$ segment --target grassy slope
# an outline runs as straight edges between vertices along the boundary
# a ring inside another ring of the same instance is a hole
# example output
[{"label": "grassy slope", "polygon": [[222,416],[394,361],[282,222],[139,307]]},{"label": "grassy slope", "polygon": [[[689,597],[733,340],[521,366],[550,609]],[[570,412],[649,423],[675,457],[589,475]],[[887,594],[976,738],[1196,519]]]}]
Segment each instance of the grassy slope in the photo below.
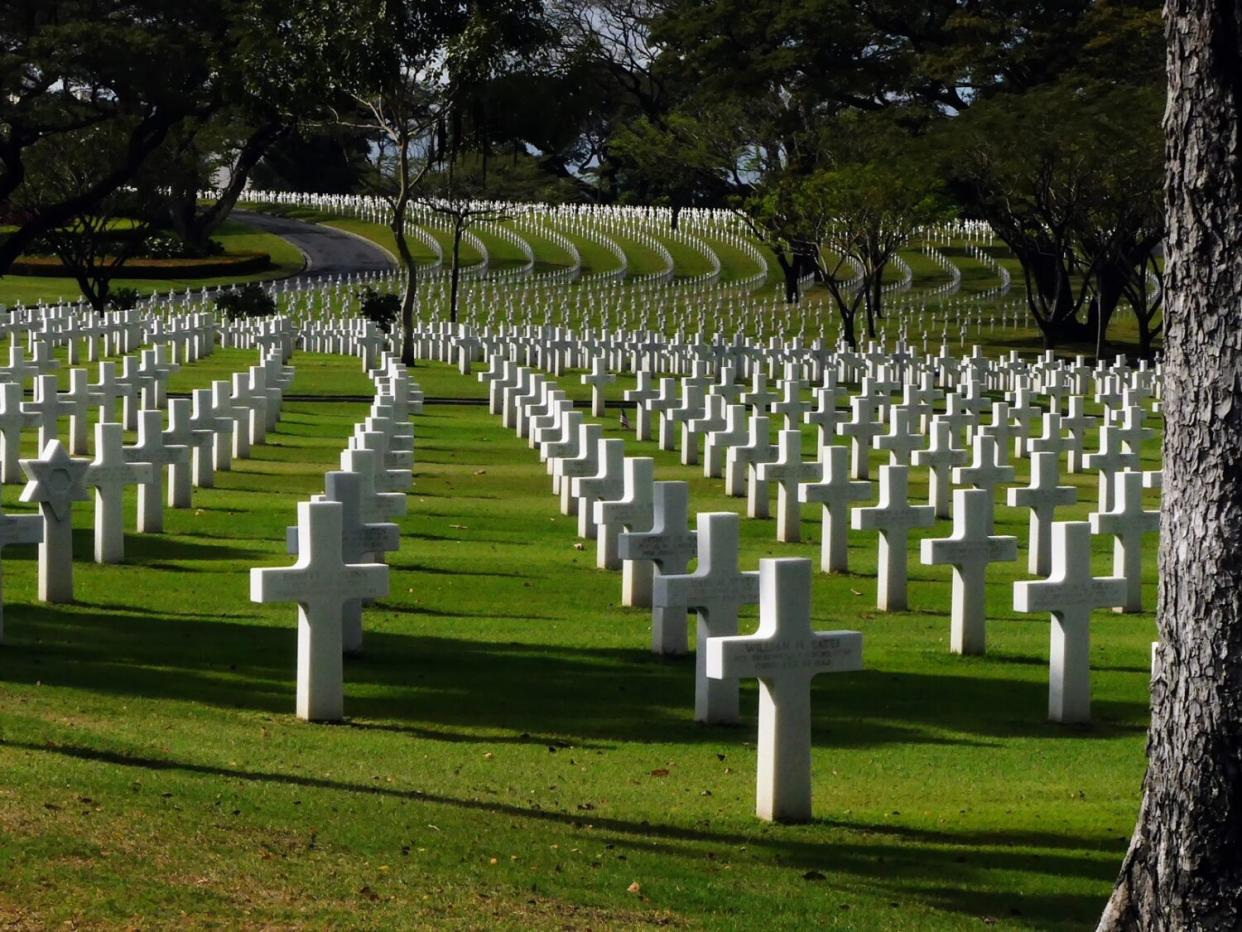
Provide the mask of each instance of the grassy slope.
[{"label": "grassy slope", "polygon": [[[595,570],[592,549],[576,550],[573,520],[558,514],[538,459],[480,407],[431,406],[417,421],[419,468],[388,597],[367,612],[367,656],[346,662],[348,725],[311,727],[293,720],[294,608],[249,603],[246,569],[289,563],[281,544],[297,500],[318,490],[363,405],[291,402],[273,441],[195,498],[194,510],[167,512],[167,535],[129,538],[130,565],[77,564],[79,604],[52,608],[33,602],[33,547],[6,549],[6,641],[0,673],[0,918],[20,924],[150,925],[182,912],[181,925],[408,927],[415,925],[631,927],[648,921],[720,928],[978,928],[981,918],[1002,927],[1083,928],[1097,915],[1123,851],[1142,772],[1151,617],[1095,616],[1093,654],[1096,724],[1068,729],[1044,721],[1048,619],[1013,615],[1008,587],[1019,566],[995,567],[989,592],[989,656],[964,660],[947,654],[949,570],[911,565],[913,612],[887,615],[873,611],[875,537],[852,534],[853,575],[815,578],[815,626],[864,630],[866,671],[815,681],[815,824],[774,827],[753,820],[755,684],[744,684],[742,728],[703,728],[691,722],[692,660],[650,656],[647,613],[617,608],[618,575]],[[301,356],[295,391],[354,393],[366,386],[351,360]],[[738,509],[719,487],[627,434],[627,453],[657,456],[659,478],[689,478],[695,510]],[[816,555],[817,544],[775,545],[772,521],[743,521],[744,565],[766,555]],[[438,365],[414,371],[429,396],[479,394],[478,384]],[[248,361],[250,353],[223,352],[175,377],[184,390]],[[1023,515],[999,509],[997,531],[1026,537]],[[1154,598],[1154,553],[1145,566],[1148,603]],[[817,517],[806,511],[805,536],[819,539]],[[1098,542],[1095,569],[1105,571],[1107,545]],[[89,553],[89,530],[80,530],[79,553]],[[1090,501],[1092,481],[1073,477]],[[574,373],[561,381],[581,398]],[[8,487],[4,506],[22,511]]]},{"label": "grassy slope", "polygon": [[607,272],[617,270],[619,263],[617,257],[600,240],[563,228],[557,230],[578,249],[582,263],[582,269],[584,274]]},{"label": "grassy slope", "polygon": [[[134,288],[143,294],[181,289],[204,287],[242,281],[258,281],[284,277],[297,273],[304,266],[304,258],[301,252],[287,240],[236,221],[226,220],[213,238],[220,240],[227,252],[265,252],[270,255],[274,267],[265,272],[246,276],[230,276],[207,278],[142,280],[121,278],[114,281],[113,288]],[[77,300],[82,293],[72,278],[51,278],[11,275],[0,278],[0,304],[15,305],[20,303],[55,302],[65,299]]]}]

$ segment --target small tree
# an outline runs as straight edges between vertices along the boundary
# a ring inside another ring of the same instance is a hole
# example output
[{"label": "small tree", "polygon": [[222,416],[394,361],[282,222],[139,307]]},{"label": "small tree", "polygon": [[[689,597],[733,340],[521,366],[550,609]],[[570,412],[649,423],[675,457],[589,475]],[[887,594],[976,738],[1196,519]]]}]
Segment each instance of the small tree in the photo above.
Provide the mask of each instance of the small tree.
[{"label": "small tree", "polygon": [[249,283],[242,286],[231,289],[219,295],[216,300],[216,308],[225,314],[228,320],[233,321],[246,318],[271,316],[276,310],[276,301],[259,283]]},{"label": "small tree", "polygon": [[431,197],[419,199],[422,204],[435,213],[447,218],[450,224],[452,235],[450,281],[450,298],[449,321],[456,324],[459,299],[461,266],[460,261],[461,246],[464,235],[472,225],[501,221],[511,218],[517,212],[513,207],[499,203],[459,199],[452,200]]},{"label": "small tree", "polygon": [[391,292],[380,292],[370,286],[357,294],[361,315],[373,323],[385,334],[390,334],[400,314],[401,308],[401,297]]},{"label": "small tree", "polygon": [[735,212],[745,225],[772,253],[782,271],[785,303],[795,304],[801,301],[801,278],[815,267],[815,254],[819,231],[813,215],[809,215],[801,180],[785,174],[766,180],[762,186],[741,200]]},{"label": "small tree", "polygon": [[58,257],[78,285],[90,306],[102,314],[108,306],[112,280],[120,275],[125,264],[141,252],[154,227],[160,196],[151,166],[138,173],[130,186],[114,189],[103,195],[86,196],[100,185],[100,175],[116,158],[112,150],[126,146],[126,138],[113,127],[104,124],[55,141],[55,152],[41,151],[52,146],[50,139],[34,149],[26,182],[13,201],[19,210],[40,203],[74,203],[78,206],[63,223],[45,232],[42,238],[49,252]]},{"label": "small tree", "polygon": [[[841,316],[846,341],[856,347],[855,316],[860,303],[865,310],[868,337],[876,338],[876,321],[883,316],[884,273],[897,255],[924,226],[944,218],[948,207],[936,192],[936,184],[923,162],[897,149],[885,161],[854,162],[814,174],[806,183],[802,197],[808,202],[807,213],[816,218],[819,270]],[[841,274],[847,269],[860,271],[856,291],[851,296],[845,286],[847,279]],[[835,261],[826,259],[825,250],[836,256]]]},{"label": "small tree", "polygon": [[408,211],[443,147],[462,93],[493,73],[512,47],[522,44],[537,18],[539,5],[527,0],[485,0],[408,4],[369,0],[351,21],[361,49],[345,93],[349,109],[338,111],[337,122],[372,135],[374,146],[368,189],[387,204],[389,224],[407,283],[402,295],[402,361],[409,366],[414,362],[413,330],[419,271],[407,233]]}]

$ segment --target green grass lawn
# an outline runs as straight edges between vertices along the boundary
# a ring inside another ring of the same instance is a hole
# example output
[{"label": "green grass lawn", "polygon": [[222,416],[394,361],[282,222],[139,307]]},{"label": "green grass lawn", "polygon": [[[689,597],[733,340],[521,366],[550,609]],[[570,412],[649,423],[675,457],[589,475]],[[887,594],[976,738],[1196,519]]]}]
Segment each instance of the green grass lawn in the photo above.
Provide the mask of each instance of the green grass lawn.
[{"label": "green grass lawn", "polygon": [[[272,267],[266,271],[244,276],[236,275],[187,279],[134,279],[119,278],[113,281],[112,289],[133,288],[143,294],[225,285],[237,282],[260,281],[286,277],[295,274],[304,267],[304,256],[290,241],[234,220],[226,220],[212,237],[222,243],[227,253],[266,252],[271,256]],[[66,300],[75,301],[81,298],[81,290],[73,278],[7,275],[0,278],[0,305],[36,304],[40,302],[54,303]]]},{"label": "green grass lawn", "polygon": [[[875,535],[851,534],[851,575],[815,577],[814,626],[863,631],[865,671],[818,678],[814,687],[815,822],[802,826],[772,826],[754,820],[755,683],[744,682],[741,727],[703,727],[692,722],[693,660],[650,655],[648,612],[619,608],[619,574],[595,570],[593,544],[578,550],[573,519],[559,515],[539,458],[481,406],[431,405],[416,421],[418,463],[388,597],[366,611],[366,655],[346,661],[346,724],[315,727],[293,718],[296,609],[249,602],[247,569],[290,564],[282,544],[297,501],[317,492],[365,405],[332,400],[367,390],[355,359],[298,356],[293,390],[322,400],[287,403],[280,428],[211,490],[195,490],[192,510],[168,510],[166,535],[127,537],[128,565],[76,564],[77,604],[52,607],[35,602],[34,547],[5,549],[5,640],[0,659],[0,919],[21,926],[184,927],[638,927],[909,929],[974,927],[1082,929],[1099,916],[1136,813],[1143,767],[1152,617],[1098,613],[1093,620],[1094,724],[1069,728],[1045,721],[1049,619],[1012,613],[1010,589],[1026,562],[992,568],[988,656],[966,659],[948,654],[949,569],[911,564],[911,612],[874,611]],[[698,473],[620,430],[610,416],[605,435],[626,437],[627,455],[655,455],[658,477],[690,480],[693,511],[740,508]],[[818,557],[818,514],[804,511],[804,544],[775,544],[773,521],[742,521],[744,567],[767,555]],[[428,396],[480,396],[479,383],[437,364],[412,370]],[[173,389],[188,390],[241,366],[254,354],[225,351],[177,373]],[[1026,537],[1025,515],[1000,508],[997,531]],[[1061,517],[1082,517],[1094,499],[1094,478],[1071,477],[1086,501]],[[90,554],[89,505],[77,506],[79,556]],[[1147,603],[1154,604],[1154,549],[1145,566]],[[12,486],[2,490],[5,509],[23,511]],[[1106,571],[1108,544],[1099,540],[1095,570]],[[582,398],[575,372],[560,382]]]}]

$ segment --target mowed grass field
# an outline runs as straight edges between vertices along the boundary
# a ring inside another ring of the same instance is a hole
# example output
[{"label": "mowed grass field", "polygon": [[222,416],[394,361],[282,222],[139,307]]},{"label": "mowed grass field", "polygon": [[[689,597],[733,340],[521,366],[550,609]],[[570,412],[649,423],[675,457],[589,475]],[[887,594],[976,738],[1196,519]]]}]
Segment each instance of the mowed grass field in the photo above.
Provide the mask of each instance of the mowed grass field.
[{"label": "mowed grass field", "polygon": [[[1046,721],[1049,618],[1012,612],[1011,581],[1025,577],[1026,514],[1000,507],[997,532],[1020,536],[1020,562],[991,568],[988,655],[969,659],[948,654],[950,568],[921,566],[911,543],[911,612],[888,614],[874,610],[876,535],[851,532],[851,574],[815,577],[813,626],[863,631],[865,671],[814,681],[814,823],[798,826],[765,825],[754,818],[756,683],[744,681],[740,727],[703,727],[692,722],[693,659],[652,656],[648,612],[619,607],[620,574],[596,570],[593,541],[578,549],[575,519],[560,515],[538,455],[478,405],[431,404],[416,419],[417,463],[399,552],[391,555],[391,595],[366,610],[366,654],[346,660],[346,724],[308,725],[293,718],[296,607],[250,603],[248,568],[291,564],[282,543],[299,501],[320,490],[364,405],[332,398],[370,393],[356,359],[299,355],[293,392],[320,399],[288,402],[278,431],[184,510],[168,510],[165,535],[127,536],[129,564],[97,568],[90,561],[90,503],[77,506],[77,604],[51,607],[35,601],[35,547],[7,547],[3,555],[5,623],[0,665],[0,920],[7,927],[579,928],[868,929],[1010,928],[1079,929],[1093,924],[1107,896],[1137,810],[1144,755],[1152,616],[1096,613],[1092,626],[1094,724],[1068,727]],[[742,510],[745,503],[620,427],[610,411],[604,435],[625,437],[628,455],[655,455],[658,479],[689,479],[692,511]],[[819,557],[819,507],[804,510],[804,544],[776,544],[773,520],[742,521],[744,569],[767,556]],[[421,364],[411,372],[431,398],[481,397],[481,385],[440,364]],[[223,351],[176,374],[174,391],[203,385],[251,361],[252,353]],[[1094,507],[1095,477],[1073,476],[1083,502],[1060,516],[1082,518]],[[1155,538],[1145,564],[1147,606],[1154,606]],[[1097,540],[1095,572],[1110,570],[1111,543]],[[13,485],[2,490],[5,510],[24,511]],[[585,399],[574,372],[560,383]],[[1158,463],[1156,442],[1145,451],[1145,469]]]}]

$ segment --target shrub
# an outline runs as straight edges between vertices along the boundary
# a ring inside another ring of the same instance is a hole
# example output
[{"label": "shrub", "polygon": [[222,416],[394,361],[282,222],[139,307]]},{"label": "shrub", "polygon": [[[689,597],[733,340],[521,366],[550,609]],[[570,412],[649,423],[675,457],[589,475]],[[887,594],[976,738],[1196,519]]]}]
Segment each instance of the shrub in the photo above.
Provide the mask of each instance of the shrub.
[{"label": "shrub", "polygon": [[389,334],[399,315],[401,306],[401,299],[397,294],[380,292],[370,286],[357,294],[360,305],[361,315],[375,324],[384,334]]},{"label": "shrub", "polygon": [[135,288],[119,288],[112,291],[108,299],[108,303],[111,309],[116,310],[129,310],[134,308],[137,304],[140,298],[140,294]]},{"label": "shrub", "polygon": [[216,308],[225,314],[230,321],[242,318],[268,316],[276,311],[276,300],[257,283],[250,283],[243,286],[229,290],[218,296],[216,300]]}]

